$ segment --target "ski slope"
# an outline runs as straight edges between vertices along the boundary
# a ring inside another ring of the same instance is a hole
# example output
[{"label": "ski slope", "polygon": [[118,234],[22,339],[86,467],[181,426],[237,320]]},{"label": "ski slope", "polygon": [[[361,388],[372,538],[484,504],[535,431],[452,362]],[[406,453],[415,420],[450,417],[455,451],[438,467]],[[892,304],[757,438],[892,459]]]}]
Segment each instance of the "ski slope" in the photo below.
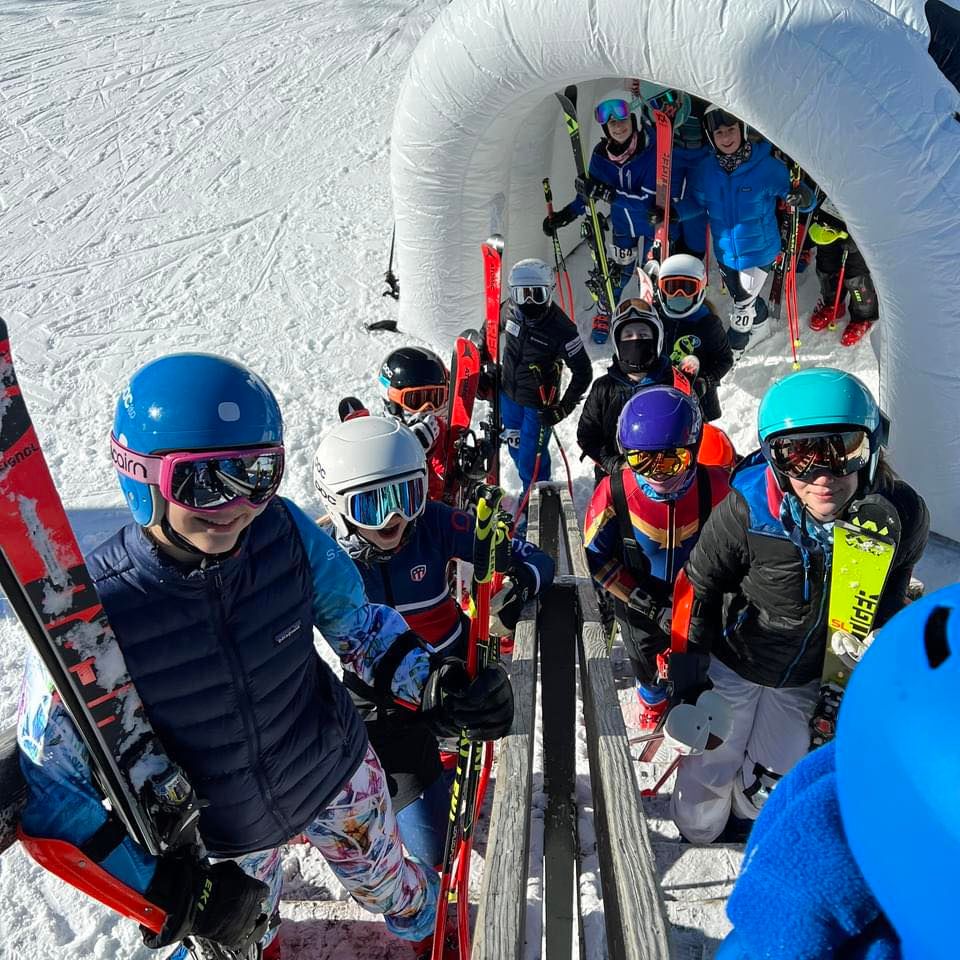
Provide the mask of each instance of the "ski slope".
[{"label": "ski slope", "polygon": [[[366,331],[363,324],[395,313],[394,302],[380,297],[391,226],[388,161],[393,102],[410,52],[443,4],[440,0],[336,0],[278,3],[261,0],[141,0],[137,3],[0,0],[0,310],[10,326],[19,377],[55,477],[85,550],[92,547],[127,520],[106,445],[116,394],[130,373],[148,359],[174,350],[201,350],[235,357],[262,374],[280,399],[287,425],[288,468],[283,491],[313,513],[312,455],[320,437],[335,422],[337,399],[349,392],[374,403],[379,362],[404,337]],[[147,960],[136,929],[70,891],[14,850],[0,858],[0,958],[29,955],[36,960]],[[333,957],[406,957],[409,949],[386,936],[376,918],[322,901],[340,898],[334,883],[308,848],[293,848],[284,862],[288,880],[285,937],[305,960]],[[789,371],[782,330],[738,366],[721,390],[725,425],[741,452],[753,448],[756,402],[773,378]],[[838,332],[805,337],[804,362],[831,362],[858,373],[876,389],[878,373],[869,344],[843,351]],[[15,717],[23,639],[5,604],[0,629],[0,723]],[[589,468],[577,460],[574,415],[557,431],[571,458],[578,506],[583,509],[592,487]],[[933,585],[958,579],[956,561],[943,552],[920,573]],[[816,295],[812,270],[800,280],[801,305],[809,309]],[[589,345],[597,375],[605,369],[610,349]],[[580,327],[589,336],[589,303],[581,288]],[[337,911],[356,920],[337,924]],[[555,184],[559,200],[571,192]],[[583,270],[582,253],[570,265]]]}]

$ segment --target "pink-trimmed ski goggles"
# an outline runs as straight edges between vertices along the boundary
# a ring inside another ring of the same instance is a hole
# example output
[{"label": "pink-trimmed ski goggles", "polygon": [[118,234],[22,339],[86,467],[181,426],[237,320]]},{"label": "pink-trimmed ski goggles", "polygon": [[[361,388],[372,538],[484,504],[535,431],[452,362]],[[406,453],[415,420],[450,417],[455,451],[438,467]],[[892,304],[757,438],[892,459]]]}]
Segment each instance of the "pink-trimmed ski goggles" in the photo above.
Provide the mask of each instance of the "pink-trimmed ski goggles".
[{"label": "pink-trimmed ski goggles", "polygon": [[188,452],[173,452],[160,455],[145,455],[129,450],[111,435],[111,455],[117,471],[131,479],[158,487],[164,500],[196,513],[213,513],[238,502],[254,508],[260,507],[277,493],[284,471],[284,448],[280,446],[238,448],[218,451]]}]

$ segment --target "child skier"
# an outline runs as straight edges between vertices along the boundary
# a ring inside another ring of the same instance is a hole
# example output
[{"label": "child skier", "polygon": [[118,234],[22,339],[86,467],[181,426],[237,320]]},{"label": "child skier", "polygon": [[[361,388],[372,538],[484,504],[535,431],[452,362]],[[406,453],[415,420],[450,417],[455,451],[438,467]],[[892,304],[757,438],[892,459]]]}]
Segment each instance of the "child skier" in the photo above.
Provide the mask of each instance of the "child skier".
[{"label": "child skier", "polygon": [[366,909],[385,914],[388,929],[401,938],[420,942],[433,931],[438,881],[430,868],[404,857],[383,771],[345,688],[313,649],[315,625],[342,659],[345,670],[404,702],[440,731],[466,724],[484,737],[499,736],[509,727],[502,707],[510,688],[481,678],[471,685],[431,667],[429,654],[396,611],[366,602],[361,579],[347,555],[291,502],[276,496],[284,466],[282,418],[274,396],[259,376],[228,360],[203,353],[161,357],[138,370],[118,400],[111,441],[113,459],[134,520],[90,554],[88,567],[156,736],[203,801],[199,834],[216,864],[180,849],[154,857],[133,843],[104,807],[83,744],[36,658],[28,660],[17,730],[30,794],[21,825],[28,834],[69,840],[123,885],[161,907],[168,915],[161,934],[143,933],[146,944],[157,949],[193,935],[239,950],[261,943],[268,957],[279,957],[279,943],[265,919],[276,915],[282,879],[279,847],[301,833],[324,854],[335,874]]},{"label": "child skier", "polygon": [[706,210],[717,262],[724,282],[734,302],[728,337],[736,359],[769,334],[767,304],[759,294],[771,266],[782,250],[776,214],[776,199],[781,196],[789,206],[798,206],[804,213],[813,206],[812,192],[804,183],[792,189],[786,166],[771,155],[771,145],[765,141],[755,142],[747,138],[745,123],[716,105],[710,105],[704,113],[703,127],[714,153],[698,165],[690,177],[685,195],[676,205],[679,217],[685,219]]},{"label": "child skier", "polygon": [[[588,180],[576,182],[577,198],[544,220],[543,229],[547,235],[558,228],[571,223],[585,212],[587,198],[609,202],[612,237],[608,255],[615,303],[631,278],[638,256],[642,263],[655,233],[655,223],[651,223],[649,215],[656,193],[656,151],[648,124],[631,111],[626,91],[622,88],[610,91],[596,103],[594,117],[602,127],[604,136],[594,149],[589,163]],[[605,305],[601,300],[594,322],[594,338],[603,343],[609,331],[610,315],[602,309],[612,310],[615,305]]]},{"label": "child skier", "polygon": [[635,673],[641,728],[654,730],[668,706],[668,690],[659,681],[656,656],[668,648],[673,584],[712,510],[729,492],[727,472],[697,465],[703,422],[697,399],[669,386],[650,386],[640,389],[622,408],[616,434],[620,452],[627,465],[602,480],[591,499],[584,522],[586,552],[591,572],[598,585],[612,596],[621,635]]},{"label": "child skier", "polygon": [[605,477],[622,468],[624,463],[617,436],[617,422],[627,400],[643,388],[655,385],[669,385],[690,393],[690,379],[672,367],[669,356],[664,353],[665,340],[663,324],[652,307],[642,300],[634,298],[622,302],[616,310],[611,328],[614,348],[614,355],[606,373],[594,381],[583,407],[577,429],[577,440],[584,454],[594,460],[596,484]]},{"label": "child skier", "polygon": [[[960,726],[960,586],[952,585],[910,605],[887,622],[851,677],[844,699],[835,740],[809,754],[782,780],[761,813],[750,836],[740,874],[726,908],[734,928],[717,952],[718,960],[761,960],[785,957],[843,957],[876,960],[947,960],[955,955],[955,871],[959,856],[954,805],[941,801],[960,795],[956,742],[941,735]],[[910,872],[905,872],[902,845],[889,842],[890,826],[907,811],[922,811],[910,820]]]},{"label": "child skier", "polygon": [[[514,265],[507,276],[510,298],[503,327],[504,336],[501,348],[501,403],[502,437],[518,470],[523,488],[520,501],[531,482],[539,455],[538,481],[550,479],[551,465],[548,444],[552,429],[575,409],[589,386],[592,376],[591,364],[576,326],[552,300],[553,273],[541,259],[523,259]],[[562,396],[559,392],[563,364],[570,368],[572,378]]]},{"label": "child skier", "polygon": [[878,628],[905,604],[911,571],[927,543],[928,517],[924,502],[910,486],[894,477],[882,458],[888,424],[866,386],[850,374],[827,368],[802,370],[774,384],[762,399],[758,417],[760,448],[733,471],[731,494],[711,516],[685,568],[695,594],[686,658],[690,682],[678,694],[689,700],[711,685],[730,703],[734,726],[722,747],[681,761],[671,812],[684,838],[697,843],[741,839],[778,780],[807,752],[810,744],[809,724],[818,696],[827,638],[827,604],[835,520],[843,518],[853,500],[871,492],[884,496],[900,516],[902,534],[873,621]]},{"label": "child skier", "polygon": [[[469,623],[447,585],[447,567],[452,559],[472,560],[475,522],[469,514],[423,496],[423,480],[427,470],[422,449],[409,430],[390,418],[368,417],[339,424],[321,441],[315,456],[314,480],[334,526],[336,539],[358,566],[369,600],[390,605],[403,615],[436,665],[453,656],[465,657]],[[398,706],[394,697],[358,675],[345,673],[344,682],[366,724],[371,743],[385,770],[404,845],[421,863],[438,864],[441,860],[450,804],[442,774],[435,726],[425,722],[420,714]],[[554,563],[533,545],[515,537],[511,544],[512,555],[498,616],[503,627],[512,632],[524,604],[553,581]],[[357,498],[376,500],[376,509],[364,516],[359,512]]]},{"label": "child skier", "polygon": [[663,323],[666,339],[666,352],[675,364],[692,379],[694,390],[700,401],[705,422],[716,420],[721,414],[717,385],[733,366],[733,354],[723,325],[710,304],[705,301],[706,271],[702,260],[687,254],[675,254],[664,260],[658,271],[655,304]]},{"label": "child skier", "polygon": [[878,300],[868,266],[835,207],[828,198],[824,198],[814,214],[809,231],[810,240],[816,245],[816,271],[820,286],[820,295],[809,323],[811,330],[822,331],[844,317],[847,311],[846,302],[849,296],[850,319],[841,336],[841,345],[853,346],[865,337],[879,316]]}]

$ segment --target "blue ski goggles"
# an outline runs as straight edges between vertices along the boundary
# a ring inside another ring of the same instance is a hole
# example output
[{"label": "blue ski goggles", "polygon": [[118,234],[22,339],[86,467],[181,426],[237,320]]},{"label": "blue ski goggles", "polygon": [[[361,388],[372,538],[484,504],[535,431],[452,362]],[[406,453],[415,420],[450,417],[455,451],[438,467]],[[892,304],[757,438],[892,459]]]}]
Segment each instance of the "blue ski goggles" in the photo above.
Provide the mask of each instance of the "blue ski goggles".
[{"label": "blue ski goggles", "polygon": [[426,500],[426,479],[422,472],[412,476],[390,481],[344,494],[346,512],[351,522],[360,527],[376,530],[387,526],[396,514],[408,521],[416,519],[423,511]]},{"label": "blue ski goggles", "polygon": [[629,102],[625,99],[610,99],[600,102],[595,109],[595,117],[598,123],[602,125],[607,123],[612,119],[623,121],[628,119],[631,112]]}]

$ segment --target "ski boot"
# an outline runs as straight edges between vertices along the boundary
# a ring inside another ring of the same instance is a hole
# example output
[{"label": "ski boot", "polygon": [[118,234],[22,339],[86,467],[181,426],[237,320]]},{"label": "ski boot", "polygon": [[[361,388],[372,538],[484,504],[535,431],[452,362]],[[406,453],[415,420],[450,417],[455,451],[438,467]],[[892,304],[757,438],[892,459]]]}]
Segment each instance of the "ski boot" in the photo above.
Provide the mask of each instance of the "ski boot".
[{"label": "ski boot", "polygon": [[853,346],[860,342],[867,334],[871,328],[873,321],[860,321],[851,319],[842,334],[840,341],[842,346]]},{"label": "ski boot", "polygon": [[669,705],[669,699],[666,688],[658,684],[648,686],[638,680],[636,684],[636,690],[638,702],[638,725],[642,733],[653,733],[660,727]]},{"label": "ski boot", "polygon": [[603,344],[607,342],[609,335],[610,323],[610,319],[606,314],[598,313],[593,320],[591,336],[593,341],[598,344]]},{"label": "ski boot", "polygon": [[836,323],[836,319],[842,318],[846,313],[846,308],[845,304],[841,302],[838,307],[836,318],[833,315],[833,308],[832,304],[825,304],[822,298],[818,298],[817,303],[811,316],[809,323],[810,329],[817,332],[835,328]]},{"label": "ski boot", "polygon": [[811,749],[821,746],[833,739],[836,729],[836,721],[844,690],[835,683],[827,683],[821,686],[818,703],[810,720],[811,734]]}]

